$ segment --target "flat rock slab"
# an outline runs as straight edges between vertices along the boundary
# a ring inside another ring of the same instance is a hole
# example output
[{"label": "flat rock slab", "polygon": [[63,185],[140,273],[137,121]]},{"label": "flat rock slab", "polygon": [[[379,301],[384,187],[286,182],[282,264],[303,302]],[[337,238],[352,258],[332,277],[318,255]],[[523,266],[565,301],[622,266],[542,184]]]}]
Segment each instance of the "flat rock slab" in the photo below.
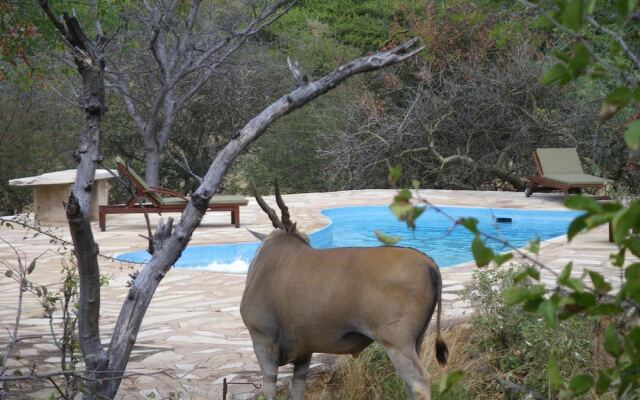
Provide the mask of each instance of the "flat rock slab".
[{"label": "flat rock slab", "polygon": [[[69,184],[75,182],[76,174],[77,169],[70,169],[61,171],[47,173],[30,177],[18,178],[9,180],[9,186],[28,186],[51,185]],[[95,180],[104,179],[108,179],[113,177],[112,173],[118,176],[117,170],[113,170],[110,172],[104,169],[97,169],[94,178]]]}]

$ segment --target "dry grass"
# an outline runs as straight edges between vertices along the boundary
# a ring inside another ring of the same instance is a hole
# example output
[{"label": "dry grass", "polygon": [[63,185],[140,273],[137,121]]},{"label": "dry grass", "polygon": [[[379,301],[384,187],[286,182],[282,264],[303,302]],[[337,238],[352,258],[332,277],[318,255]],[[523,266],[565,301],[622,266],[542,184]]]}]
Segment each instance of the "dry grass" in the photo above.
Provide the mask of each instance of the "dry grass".
[{"label": "dry grass", "polygon": [[[503,384],[498,382],[498,377],[508,381],[512,379],[517,380],[527,373],[527,365],[523,365],[519,368],[501,371],[495,368],[497,361],[503,354],[498,353],[494,354],[481,353],[474,346],[471,340],[475,333],[473,327],[466,321],[443,331],[443,336],[449,348],[449,363],[444,367],[439,366],[435,358],[435,334],[427,335],[421,353],[421,359],[425,366],[432,386],[437,388],[438,382],[444,373],[459,370],[465,371],[463,381],[449,393],[443,396],[434,395],[434,399],[472,399],[485,400],[501,398],[524,399],[525,395],[512,392],[508,393]],[[332,371],[325,371],[310,378],[304,400],[376,400],[405,399],[404,386],[380,347],[373,345],[356,358],[345,356],[335,365]],[[601,346],[603,329],[600,329],[593,337],[593,360],[589,371],[612,365],[612,361]],[[597,396],[594,392],[581,398],[588,399],[613,399],[614,395]],[[542,393],[548,399],[557,399],[557,393]]]}]

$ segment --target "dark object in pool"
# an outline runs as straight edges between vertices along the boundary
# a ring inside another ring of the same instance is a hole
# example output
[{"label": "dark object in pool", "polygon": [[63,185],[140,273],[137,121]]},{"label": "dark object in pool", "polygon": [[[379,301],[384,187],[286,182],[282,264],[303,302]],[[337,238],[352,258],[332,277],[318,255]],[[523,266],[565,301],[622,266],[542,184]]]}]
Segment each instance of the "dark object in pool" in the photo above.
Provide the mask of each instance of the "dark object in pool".
[{"label": "dark object in pool", "polygon": [[512,218],[508,217],[497,217],[496,220],[499,223],[510,223],[512,222]]}]

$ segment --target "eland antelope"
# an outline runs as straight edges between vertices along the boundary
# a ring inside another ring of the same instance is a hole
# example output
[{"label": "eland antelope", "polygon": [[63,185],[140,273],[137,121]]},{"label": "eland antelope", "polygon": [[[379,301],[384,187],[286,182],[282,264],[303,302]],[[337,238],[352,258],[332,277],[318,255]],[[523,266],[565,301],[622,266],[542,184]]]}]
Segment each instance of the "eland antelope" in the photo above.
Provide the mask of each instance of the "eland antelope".
[{"label": "eland antelope", "polygon": [[303,400],[306,378],[313,353],[358,354],[374,341],[382,345],[405,384],[410,399],[430,399],[430,388],[418,355],[421,344],[433,313],[437,305],[435,353],[440,365],[446,364],[448,349],[440,333],[441,299],[442,280],[438,267],[433,259],[414,249],[397,247],[313,249],[310,245],[308,236],[297,229],[281,196],[276,182],[276,201],[281,211],[281,220],[254,189],[256,200],[269,217],[276,230],[267,235],[251,232],[262,241],[249,268],[240,308],[242,318],[249,331],[263,376],[263,393],[268,400],[276,400],[277,367],[291,363],[295,366],[290,395],[293,400]]}]

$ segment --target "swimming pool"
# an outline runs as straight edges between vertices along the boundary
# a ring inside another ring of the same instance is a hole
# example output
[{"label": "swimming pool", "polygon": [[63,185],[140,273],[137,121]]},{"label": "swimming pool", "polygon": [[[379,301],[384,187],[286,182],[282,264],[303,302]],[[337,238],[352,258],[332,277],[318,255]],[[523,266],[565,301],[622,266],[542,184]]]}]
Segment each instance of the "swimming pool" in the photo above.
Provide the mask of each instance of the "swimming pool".
[{"label": "swimming pool", "polygon": [[[378,229],[387,234],[399,236],[403,239],[397,245],[416,248],[431,256],[442,268],[472,260],[471,247],[472,236],[465,228],[458,226],[452,229],[452,221],[444,215],[431,208],[421,215],[417,222],[417,229],[413,232],[408,230],[404,222],[398,221],[390,212],[387,206],[363,206],[328,209],[321,212],[332,221],[328,226],[310,234],[311,245],[317,248],[364,246],[371,247],[382,245],[375,236],[374,230]],[[455,219],[463,217],[473,217],[479,220],[478,228],[485,232],[501,235],[517,247],[523,247],[536,236],[543,240],[565,235],[569,224],[580,212],[570,211],[530,210],[447,207],[439,207],[449,216]],[[176,264],[176,268],[193,268],[232,273],[245,273],[259,243],[245,243],[188,247]],[[151,257],[145,250],[120,255],[116,258],[126,261],[145,262]],[[500,244],[496,242],[486,244],[495,251],[504,251]],[[508,223],[497,223],[496,218],[507,218],[512,221]]]}]

